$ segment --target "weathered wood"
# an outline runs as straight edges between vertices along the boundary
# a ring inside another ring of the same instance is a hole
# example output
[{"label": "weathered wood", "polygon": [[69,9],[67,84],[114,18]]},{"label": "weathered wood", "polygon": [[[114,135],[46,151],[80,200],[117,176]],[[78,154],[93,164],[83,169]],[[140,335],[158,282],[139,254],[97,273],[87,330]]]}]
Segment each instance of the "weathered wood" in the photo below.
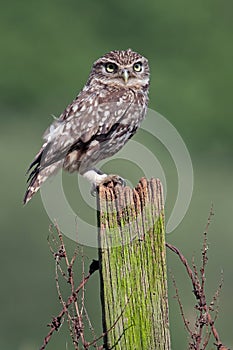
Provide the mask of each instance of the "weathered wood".
[{"label": "weathered wood", "polygon": [[100,276],[101,286],[101,299],[103,315],[103,328],[106,333],[104,348],[111,349],[136,350],[140,349],[153,350],[170,350],[170,342],[167,293],[166,259],[165,250],[164,209],[161,181],[153,179],[149,181],[143,178],[134,190],[117,186],[113,188],[100,187],[98,199],[99,243]]}]

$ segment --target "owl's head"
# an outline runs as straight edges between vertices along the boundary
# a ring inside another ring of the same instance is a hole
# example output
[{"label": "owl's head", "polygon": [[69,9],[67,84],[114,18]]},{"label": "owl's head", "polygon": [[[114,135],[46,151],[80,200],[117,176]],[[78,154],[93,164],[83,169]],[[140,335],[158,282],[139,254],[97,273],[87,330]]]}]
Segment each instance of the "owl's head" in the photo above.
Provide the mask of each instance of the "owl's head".
[{"label": "owl's head", "polygon": [[89,84],[98,81],[105,84],[123,87],[136,87],[140,88],[144,87],[148,87],[149,83],[149,69],[148,60],[144,57],[130,49],[123,51],[124,50],[119,51],[115,50],[108,53],[103,56],[96,61],[93,65],[91,73],[89,79]]}]

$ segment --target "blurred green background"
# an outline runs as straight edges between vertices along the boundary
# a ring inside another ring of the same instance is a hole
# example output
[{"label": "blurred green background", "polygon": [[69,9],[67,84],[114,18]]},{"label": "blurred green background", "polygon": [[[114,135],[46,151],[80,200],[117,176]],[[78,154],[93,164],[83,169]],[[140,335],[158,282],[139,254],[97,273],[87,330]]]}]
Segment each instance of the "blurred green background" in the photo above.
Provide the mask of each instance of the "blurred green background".
[{"label": "blurred green background", "polygon": [[[1,265],[1,290],[0,349],[31,350],[38,349],[47,331],[46,325],[60,309],[56,294],[53,262],[46,241],[50,221],[44,209],[39,194],[26,208],[21,205],[25,186],[25,171],[41,144],[41,135],[50,122],[52,113],[58,116],[84,85],[94,60],[109,50],[132,48],[149,58],[151,70],[150,108],[155,109],[167,118],[177,129],[187,145],[193,162],[195,181],[192,201],[186,216],[177,229],[167,236],[167,241],[177,245],[190,260],[195,254],[197,264],[200,259],[202,235],[212,202],[215,214],[209,232],[209,262],[207,274],[208,301],[219,284],[221,269],[224,274],[224,286],[221,294],[219,314],[216,325],[222,340],[229,348],[233,346],[232,331],[233,295],[232,257],[233,239],[231,222],[233,211],[232,201],[233,187],[232,174],[233,120],[232,116],[233,60],[233,2],[229,0],[215,0],[137,1],[94,1],[54,0],[37,2],[28,0],[16,1],[1,2],[0,23],[1,32],[0,79],[1,136],[0,140],[1,160]],[[192,311],[195,301],[192,292],[192,287],[176,257],[168,251],[168,267],[175,275],[187,317],[193,321]],[[172,349],[187,349],[187,338],[174,295],[174,290],[169,276],[169,294]],[[87,308],[97,331],[101,333],[101,318],[98,297],[98,273],[87,288]],[[164,162],[168,184],[167,213],[171,211],[175,196],[176,174],[166,156]],[[72,349],[68,334],[62,330],[52,340],[47,349]],[[85,248],[87,263],[98,256],[95,249]],[[72,191],[73,177],[67,177],[67,191]],[[158,157],[163,165],[163,152],[158,145]],[[109,168],[116,172],[114,163],[109,162]],[[73,242],[66,239],[68,246],[73,247]],[[78,199],[72,203],[79,208]]]}]

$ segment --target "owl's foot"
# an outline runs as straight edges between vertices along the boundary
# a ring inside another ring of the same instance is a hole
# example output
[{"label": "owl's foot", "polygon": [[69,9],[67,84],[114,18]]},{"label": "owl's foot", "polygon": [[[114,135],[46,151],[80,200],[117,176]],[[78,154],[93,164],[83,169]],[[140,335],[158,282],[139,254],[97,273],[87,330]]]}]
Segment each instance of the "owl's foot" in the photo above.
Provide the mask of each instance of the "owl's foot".
[{"label": "owl's foot", "polygon": [[92,196],[96,196],[96,192],[97,192],[100,185],[104,185],[104,186],[112,188],[116,186],[117,185],[124,186],[126,185],[126,181],[124,179],[117,175],[113,174],[108,175],[103,173],[95,168],[90,170],[83,174],[84,177],[92,183],[91,194]]},{"label": "owl's foot", "polygon": [[99,185],[103,185],[111,188],[116,186],[117,185],[124,186],[122,187],[126,186],[126,180],[119,176],[114,174],[109,174],[111,175],[107,175],[106,178],[103,179]]},{"label": "owl's foot", "polygon": [[117,185],[124,186],[122,187],[126,186],[126,182],[123,178],[119,176],[114,174],[109,174],[111,175],[106,175],[106,176],[99,184],[95,185],[95,184],[92,186],[91,193],[92,196],[96,196],[97,191],[98,192],[100,184],[101,185],[109,188],[113,188]]},{"label": "owl's foot", "polygon": [[119,176],[114,174],[109,174],[111,175],[106,175],[106,177],[98,184],[93,184],[91,190],[91,195],[95,197],[97,192],[98,192],[100,184],[101,185],[109,188],[113,188],[117,185],[124,186],[122,187],[126,186],[126,182],[123,178]]}]

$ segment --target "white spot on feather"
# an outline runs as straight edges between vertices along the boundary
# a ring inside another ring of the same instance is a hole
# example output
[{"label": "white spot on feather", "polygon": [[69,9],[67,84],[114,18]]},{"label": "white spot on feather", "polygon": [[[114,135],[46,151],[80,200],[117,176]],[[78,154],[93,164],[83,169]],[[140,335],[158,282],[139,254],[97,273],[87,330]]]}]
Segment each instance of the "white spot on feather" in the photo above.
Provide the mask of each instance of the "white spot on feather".
[{"label": "white spot on feather", "polygon": [[93,108],[91,105],[88,109],[88,113],[90,114],[92,112]]},{"label": "white spot on feather", "polygon": [[77,160],[78,151],[74,150],[76,151],[74,151],[70,153],[69,152],[68,158],[69,156],[69,162],[72,163]]},{"label": "white spot on feather", "polygon": [[64,123],[60,123],[55,126],[53,123],[51,126],[50,126],[48,134],[44,137],[47,141],[48,142],[49,142],[55,139],[58,135],[62,134],[62,132],[64,128]]},{"label": "white spot on feather", "polygon": [[72,109],[75,113],[78,109],[78,104],[77,103],[72,106]]},{"label": "white spot on feather", "polygon": [[104,113],[104,117],[108,118],[110,115],[110,111],[108,110],[107,109]]}]

